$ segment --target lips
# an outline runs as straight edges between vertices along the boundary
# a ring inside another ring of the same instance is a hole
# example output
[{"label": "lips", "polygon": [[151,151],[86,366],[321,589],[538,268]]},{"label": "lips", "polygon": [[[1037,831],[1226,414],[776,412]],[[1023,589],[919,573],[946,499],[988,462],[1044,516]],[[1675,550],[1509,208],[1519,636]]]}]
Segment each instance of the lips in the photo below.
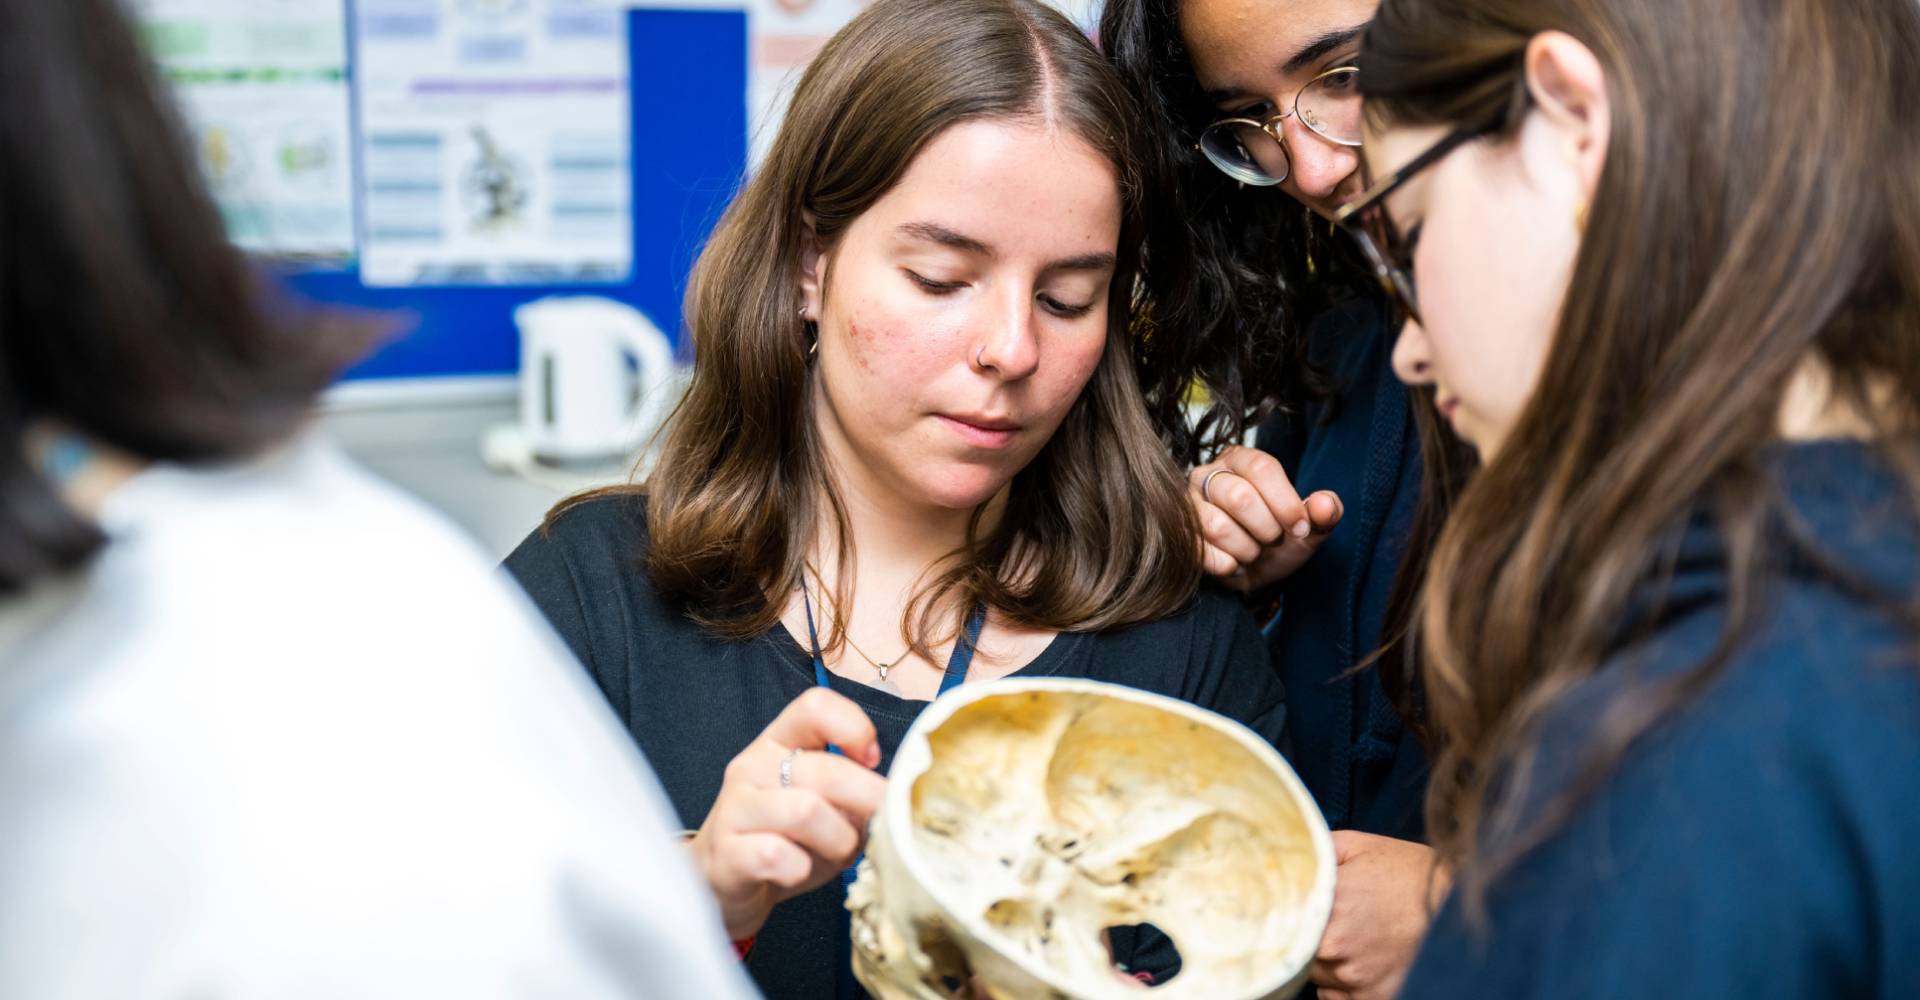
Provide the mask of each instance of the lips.
[{"label": "lips", "polygon": [[1007,418],[976,414],[951,415],[938,413],[938,418],[966,442],[976,447],[991,448],[1001,447],[1010,442],[1021,427],[1018,423]]},{"label": "lips", "polygon": [[1436,401],[1436,408],[1440,415],[1448,421],[1452,422],[1459,405],[1458,398],[1441,398]]}]

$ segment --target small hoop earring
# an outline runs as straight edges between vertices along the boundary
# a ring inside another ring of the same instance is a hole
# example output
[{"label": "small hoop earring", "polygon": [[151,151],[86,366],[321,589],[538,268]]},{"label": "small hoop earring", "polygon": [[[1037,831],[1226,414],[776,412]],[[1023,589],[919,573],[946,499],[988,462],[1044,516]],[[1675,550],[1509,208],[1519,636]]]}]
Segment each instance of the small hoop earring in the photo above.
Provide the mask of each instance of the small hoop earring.
[{"label": "small hoop earring", "polygon": [[1577,233],[1583,236],[1587,226],[1589,206],[1583,199],[1575,208],[1575,224]]}]

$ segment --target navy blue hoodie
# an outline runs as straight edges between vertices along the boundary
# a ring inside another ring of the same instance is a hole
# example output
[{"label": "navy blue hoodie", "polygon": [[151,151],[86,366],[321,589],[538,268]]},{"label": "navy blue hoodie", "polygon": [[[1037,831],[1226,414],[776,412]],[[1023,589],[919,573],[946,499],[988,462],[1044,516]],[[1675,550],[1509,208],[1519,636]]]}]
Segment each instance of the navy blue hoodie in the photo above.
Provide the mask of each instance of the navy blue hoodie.
[{"label": "navy blue hoodie", "polygon": [[[1467,921],[1457,898],[1445,903],[1407,981],[1403,998],[1582,998],[1653,994],[1678,997],[1920,997],[1920,639],[1804,558],[1763,576],[1766,603],[1727,667],[1699,698],[1645,735],[1567,824],[1491,886],[1484,929]],[[1644,602],[1654,632],[1559,701],[1543,734],[1523,816],[1566,790],[1601,712],[1706,659],[1725,622],[1728,571],[1716,533],[1699,521],[1684,536],[1671,592]],[[1920,540],[1901,484],[1865,445],[1827,442],[1781,447],[1775,457],[1790,519],[1809,531],[1828,560],[1910,605],[1920,594]]]},{"label": "navy blue hoodie", "polygon": [[1394,332],[1379,305],[1357,300],[1321,316],[1310,331],[1310,356],[1333,379],[1337,394],[1295,416],[1275,418],[1259,430],[1258,447],[1277,457],[1302,496],[1325,488],[1342,497],[1344,517],[1312,559],[1281,585],[1281,613],[1268,632],[1270,653],[1288,696],[1286,754],[1333,827],[1419,840],[1428,763],[1417,739],[1405,728],[1382,688],[1377,669],[1352,669],[1379,646],[1391,586],[1405,550],[1420,486],[1421,462],[1408,393],[1390,369]]}]

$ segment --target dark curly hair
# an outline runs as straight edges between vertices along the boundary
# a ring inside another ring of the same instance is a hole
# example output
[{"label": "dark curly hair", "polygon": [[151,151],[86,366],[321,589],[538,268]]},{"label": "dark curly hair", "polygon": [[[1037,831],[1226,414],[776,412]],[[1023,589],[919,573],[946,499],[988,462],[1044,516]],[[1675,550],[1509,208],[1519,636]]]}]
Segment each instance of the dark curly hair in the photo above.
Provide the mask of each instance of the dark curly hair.
[{"label": "dark curly hair", "polygon": [[[1150,324],[1136,347],[1143,386],[1156,423],[1179,461],[1193,465],[1275,412],[1298,414],[1308,402],[1329,397],[1335,388],[1307,359],[1305,334],[1315,317],[1342,301],[1374,295],[1374,285],[1353,247],[1297,201],[1270,189],[1247,189],[1215,169],[1196,148],[1199,130],[1217,114],[1196,80],[1178,25],[1177,0],[1107,0],[1100,24],[1100,45],[1143,102],[1161,169],[1145,172],[1164,181],[1148,198],[1149,216],[1139,292],[1143,296],[1142,322]],[[1196,382],[1207,390],[1212,403],[1197,422],[1190,419],[1185,406]]]}]

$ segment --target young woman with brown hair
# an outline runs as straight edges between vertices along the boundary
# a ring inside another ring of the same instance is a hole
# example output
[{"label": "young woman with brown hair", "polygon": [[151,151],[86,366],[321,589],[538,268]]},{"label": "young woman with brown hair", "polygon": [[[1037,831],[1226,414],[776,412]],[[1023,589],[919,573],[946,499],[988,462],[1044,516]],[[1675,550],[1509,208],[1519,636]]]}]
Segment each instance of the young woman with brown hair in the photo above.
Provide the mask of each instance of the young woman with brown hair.
[{"label": "young woman with brown hair", "polygon": [[1913,996],[1920,987],[1920,781],[1920,420],[1920,6],[1904,0],[1385,0],[1358,64],[1370,114],[1366,155],[1379,180],[1347,210],[1379,272],[1410,314],[1393,361],[1407,382],[1434,388],[1439,413],[1483,458],[1436,547],[1417,625],[1438,752],[1429,802],[1429,833],[1458,880],[1407,980],[1406,997],[1596,997],[1651,990],[1687,996]]},{"label": "young woman with brown hair", "polygon": [[[1254,624],[1228,597],[1202,593],[1197,530],[1180,475],[1155,437],[1134,374],[1129,324],[1142,186],[1138,112],[1119,78],[1071,23],[1038,0],[881,0],[828,43],[804,75],[770,154],[728,212],[698,262],[687,305],[695,373],[648,480],[563,504],[507,564],[568,639],[655,765],[693,835],[691,847],[759,984],[772,997],[825,997],[852,990],[840,874],[856,856],[893,750],[915,714],[944,686],[1017,674],[1092,677],[1159,691],[1224,712],[1277,741],[1283,705]],[[1157,935],[1115,934],[1114,951],[1128,966],[1162,974],[1173,968]]]}]

